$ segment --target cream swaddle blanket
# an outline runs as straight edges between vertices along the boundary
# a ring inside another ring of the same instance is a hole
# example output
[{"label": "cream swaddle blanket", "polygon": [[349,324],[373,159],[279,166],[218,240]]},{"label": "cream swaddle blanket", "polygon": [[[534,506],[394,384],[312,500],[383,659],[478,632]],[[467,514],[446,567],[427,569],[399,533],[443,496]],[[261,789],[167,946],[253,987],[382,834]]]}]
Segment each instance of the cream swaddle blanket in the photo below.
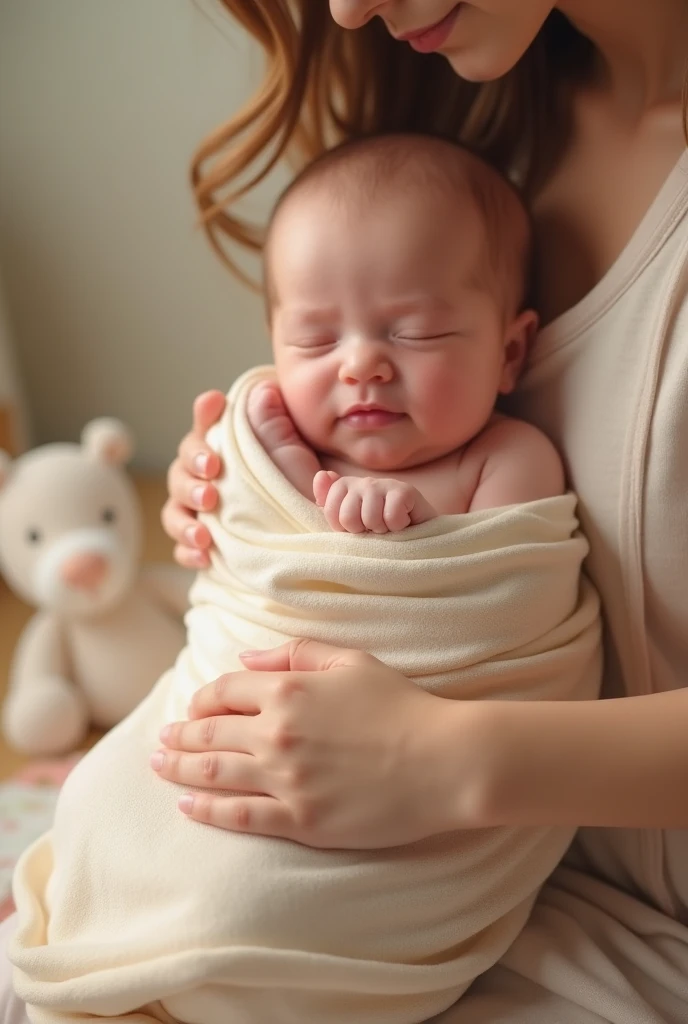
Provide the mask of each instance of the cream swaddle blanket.
[{"label": "cream swaddle blanket", "polygon": [[319,509],[290,486],[256,440],[245,417],[249,388],[272,372],[268,367],[243,376],[231,390],[227,412],[212,436],[228,470],[220,483],[221,510],[207,519],[218,553],[193,587],[187,648],[138,709],[98,744],[73,771],[61,794],[53,830],[25,852],[14,878],[20,925],[10,951],[17,988],[36,1024],[83,1020],[89,1013],[134,1022],[171,1019],[204,1024],[409,1024],[427,1019],[453,1002],[476,976],[497,960],[524,924],[538,888],[563,855],[573,833],[562,828],[496,829],[442,835],[406,847],[376,851],[318,851],[285,841],[224,832],[183,818],[176,805],[181,789],[156,777],[147,764],[163,721],[184,716],[194,689],[238,665],[238,651],[270,647],[296,635],[369,651],[437,694],[450,699],[579,699],[596,697],[600,673],[600,636],[597,598],[580,571],[588,546],[577,533],[573,495],[462,516],[443,517],[397,534],[357,536],[330,532]]}]

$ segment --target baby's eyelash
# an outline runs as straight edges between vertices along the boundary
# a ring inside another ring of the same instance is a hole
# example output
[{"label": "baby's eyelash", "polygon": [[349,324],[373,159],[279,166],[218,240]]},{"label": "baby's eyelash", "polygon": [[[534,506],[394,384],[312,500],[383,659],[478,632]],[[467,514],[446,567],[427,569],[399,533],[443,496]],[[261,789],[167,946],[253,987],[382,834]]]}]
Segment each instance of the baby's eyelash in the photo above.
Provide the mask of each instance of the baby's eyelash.
[{"label": "baby's eyelash", "polygon": [[421,341],[440,340],[451,337],[456,336],[459,332],[453,331],[434,334],[399,334],[394,337],[400,340],[408,340]]}]

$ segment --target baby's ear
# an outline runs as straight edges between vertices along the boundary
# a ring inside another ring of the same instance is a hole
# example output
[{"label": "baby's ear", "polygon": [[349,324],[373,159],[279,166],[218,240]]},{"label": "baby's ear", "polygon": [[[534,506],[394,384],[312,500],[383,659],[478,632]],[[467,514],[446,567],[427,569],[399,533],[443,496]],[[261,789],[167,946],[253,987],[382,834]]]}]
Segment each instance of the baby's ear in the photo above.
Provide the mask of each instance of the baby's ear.
[{"label": "baby's ear", "polygon": [[0,489],[2,489],[9,478],[13,461],[13,459],[7,451],[0,449]]},{"label": "baby's ear", "polygon": [[505,336],[504,351],[504,361],[499,390],[501,394],[508,394],[513,391],[517,383],[536,335],[539,323],[538,314],[533,310],[528,309],[521,312],[507,328]]},{"label": "baby's ear", "polygon": [[95,461],[114,466],[118,466],[126,464],[132,456],[134,449],[133,437],[127,427],[118,420],[110,418],[98,418],[88,423],[82,432],[81,441],[86,456]]}]

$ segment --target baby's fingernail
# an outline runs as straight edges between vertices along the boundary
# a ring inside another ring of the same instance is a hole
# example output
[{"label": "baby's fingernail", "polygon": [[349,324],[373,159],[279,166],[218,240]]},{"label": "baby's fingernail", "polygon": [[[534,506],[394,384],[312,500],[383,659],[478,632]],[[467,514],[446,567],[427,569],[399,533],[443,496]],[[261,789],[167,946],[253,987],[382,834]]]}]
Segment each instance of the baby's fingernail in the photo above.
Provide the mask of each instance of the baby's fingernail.
[{"label": "baby's fingernail", "polygon": [[205,476],[208,470],[209,461],[209,457],[207,453],[199,453],[194,460],[194,467],[197,473],[203,476]]},{"label": "baby's fingernail", "polygon": [[191,492],[191,499],[195,508],[202,509],[207,486],[203,485],[198,485],[193,488]]},{"label": "baby's fingernail", "polygon": [[160,741],[166,745],[170,739],[172,735],[172,727],[169,725],[165,725],[161,730],[159,734]]},{"label": "baby's fingernail", "polygon": [[164,763],[165,757],[163,753],[158,751],[152,754],[149,759],[151,767],[156,771],[161,769]]},{"label": "baby's fingernail", "polygon": [[261,652],[257,650],[248,650],[240,653],[239,657],[243,660],[247,659],[248,660],[255,658],[259,656]]},{"label": "baby's fingernail", "polygon": [[190,794],[186,794],[181,797],[178,802],[178,807],[183,813],[188,814],[192,811],[194,801],[194,797]]}]

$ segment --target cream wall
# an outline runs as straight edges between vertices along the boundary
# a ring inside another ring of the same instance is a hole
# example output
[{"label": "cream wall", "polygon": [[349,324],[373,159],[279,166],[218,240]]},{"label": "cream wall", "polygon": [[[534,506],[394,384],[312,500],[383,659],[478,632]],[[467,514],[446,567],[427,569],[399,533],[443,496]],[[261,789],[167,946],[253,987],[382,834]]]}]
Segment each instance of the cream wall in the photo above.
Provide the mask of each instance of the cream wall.
[{"label": "cream wall", "polygon": [[[261,57],[212,0],[0,0],[0,264],[36,441],[76,438],[86,420],[100,414],[118,415],[132,426],[139,442],[138,465],[158,469],[166,466],[189,419],[192,397],[206,387],[226,387],[240,370],[268,356],[259,300],[236,283],[212,253],[195,225],[195,213],[187,182],[188,159],[199,139],[238,107],[261,74]],[[266,191],[250,212],[267,210],[271,190]]]},{"label": "cream wall", "polygon": [[17,445],[20,449],[26,445],[28,436],[23,396],[19,381],[12,328],[7,311],[3,282],[0,276],[0,448],[6,445],[14,449]]}]

